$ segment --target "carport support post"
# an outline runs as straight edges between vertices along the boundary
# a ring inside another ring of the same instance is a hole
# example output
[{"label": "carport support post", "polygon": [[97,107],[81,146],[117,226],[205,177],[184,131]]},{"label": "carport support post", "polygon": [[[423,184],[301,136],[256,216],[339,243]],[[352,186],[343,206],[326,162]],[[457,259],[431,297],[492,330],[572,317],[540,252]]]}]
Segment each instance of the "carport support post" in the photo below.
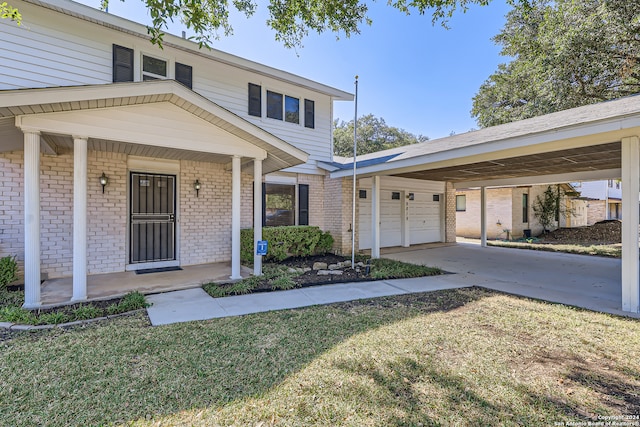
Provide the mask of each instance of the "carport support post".
[{"label": "carport support post", "polygon": [[241,279],[240,268],[240,227],[241,211],[240,207],[241,201],[241,157],[235,154],[232,158],[232,241],[231,262],[232,270],[230,278],[233,280]]},{"label": "carport support post", "polygon": [[41,305],[40,270],[40,148],[40,132],[24,131],[24,212],[25,246],[24,270],[25,276],[25,299],[24,308],[36,308]]},{"label": "carport support post", "polygon": [[258,241],[262,240],[262,171],[262,160],[256,158],[254,161],[254,275],[258,276],[262,275],[262,256],[257,254],[257,249]]},{"label": "carport support post", "polygon": [[87,152],[88,138],[74,136],[74,179],[73,210],[73,293],[71,301],[83,301],[87,299],[87,185]]},{"label": "carport support post", "polygon": [[371,258],[375,259],[380,258],[380,176],[372,176],[372,201],[371,205],[372,211],[371,218],[372,224],[372,233]]},{"label": "carport support post", "polygon": [[486,187],[482,186],[480,190],[481,202],[481,220],[481,247],[487,247],[487,229],[486,206]]},{"label": "carport support post", "polygon": [[639,218],[640,166],[640,140],[637,135],[632,137],[622,138],[622,258],[622,310],[635,313],[640,312],[640,283],[639,250],[638,244],[639,238]]}]

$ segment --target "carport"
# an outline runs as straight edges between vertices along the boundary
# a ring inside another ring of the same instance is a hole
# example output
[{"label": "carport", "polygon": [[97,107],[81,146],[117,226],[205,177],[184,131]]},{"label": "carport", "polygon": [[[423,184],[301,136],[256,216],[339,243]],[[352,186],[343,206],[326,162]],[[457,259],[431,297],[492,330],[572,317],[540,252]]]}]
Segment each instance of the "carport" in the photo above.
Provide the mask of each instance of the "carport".
[{"label": "carport", "polygon": [[[455,188],[481,188],[481,215],[482,245],[486,247],[486,203],[485,190],[489,187],[560,183],[583,180],[622,179],[622,244],[621,307],[624,312],[640,313],[640,270],[638,240],[640,177],[640,95],[612,101],[576,108],[521,121],[358,157],[357,178],[371,178],[371,229],[372,257],[380,257],[380,178],[386,176],[445,182],[445,220],[447,227],[447,240],[451,240],[451,229],[455,230]],[[331,173],[331,178],[350,177],[353,171],[344,167]]]}]

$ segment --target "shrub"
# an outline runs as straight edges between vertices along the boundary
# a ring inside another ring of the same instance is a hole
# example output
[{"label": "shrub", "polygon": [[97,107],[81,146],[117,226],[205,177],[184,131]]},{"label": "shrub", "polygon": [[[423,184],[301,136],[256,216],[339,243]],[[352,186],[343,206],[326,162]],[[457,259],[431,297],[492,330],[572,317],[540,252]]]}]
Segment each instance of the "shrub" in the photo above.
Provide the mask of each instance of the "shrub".
[{"label": "shrub", "polygon": [[84,320],[96,318],[102,316],[102,310],[90,304],[88,305],[83,305],[79,307],[74,310],[72,315],[74,320]]},{"label": "shrub", "polygon": [[0,259],[0,289],[4,288],[10,283],[17,280],[17,273],[18,269],[16,259],[15,261],[15,256],[6,256],[1,258]]},{"label": "shrub", "polygon": [[13,306],[8,306],[6,307],[0,307],[0,319],[5,322],[9,322],[21,324],[36,324],[36,317],[31,311],[23,309],[24,308]]},{"label": "shrub", "polygon": [[[277,261],[281,261],[289,257],[302,257],[319,254],[327,253],[331,249],[334,240],[329,232],[324,232],[317,227],[313,226],[279,226],[277,227],[267,227],[263,228],[263,239],[269,242],[267,255],[264,257],[265,261],[273,260]],[[244,263],[253,263],[254,255],[253,229],[245,229],[241,231],[241,261]]]},{"label": "shrub", "polygon": [[123,298],[117,305],[112,304],[107,307],[107,314],[112,315],[140,309],[149,307],[150,304],[146,302],[146,300],[143,294],[137,291],[127,293]]},{"label": "shrub", "polygon": [[68,322],[71,320],[69,316],[62,312],[54,311],[56,312],[43,313],[38,316],[37,321],[38,324],[59,324]]}]

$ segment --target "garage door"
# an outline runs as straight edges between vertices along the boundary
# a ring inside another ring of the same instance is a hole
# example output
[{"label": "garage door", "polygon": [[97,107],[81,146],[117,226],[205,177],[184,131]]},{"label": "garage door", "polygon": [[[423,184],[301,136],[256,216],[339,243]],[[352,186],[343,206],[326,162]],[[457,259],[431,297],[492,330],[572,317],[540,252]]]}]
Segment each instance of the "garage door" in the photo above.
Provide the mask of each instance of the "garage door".
[{"label": "garage door", "polygon": [[[413,200],[408,201],[409,207],[408,236],[409,244],[416,244],[436,242],[441,241],[441,216],[440,195],[424,192],[413,192]],[[402,246],[402,225],[402,203],[400,191],[380,190],[380,205],[381,210],[380,229],[380,247]],[[366,189],[366,198],[359,198],[359,249],[370,249],[372,244],[371,239],[371,191]]]},{"label": "garage door", "polygon": [[409,216],[410,238],[410,244],[414,244],[440,242],[441,238],[440,203],[444,203],[439,200],[442,196],[431,193],[414,192],[414,200],[409,200]]},{"label": "garage door", "polygon": [[[402,228],[401,224],[402,208],[402,204],[399,191],[384,190],[380,190],[380,243],[381,247],[401,246],[402,240]],[[367,249],[371,248],[371,194],[370,190],[366,190],[366,198],[359,198],[359,249]]]}]

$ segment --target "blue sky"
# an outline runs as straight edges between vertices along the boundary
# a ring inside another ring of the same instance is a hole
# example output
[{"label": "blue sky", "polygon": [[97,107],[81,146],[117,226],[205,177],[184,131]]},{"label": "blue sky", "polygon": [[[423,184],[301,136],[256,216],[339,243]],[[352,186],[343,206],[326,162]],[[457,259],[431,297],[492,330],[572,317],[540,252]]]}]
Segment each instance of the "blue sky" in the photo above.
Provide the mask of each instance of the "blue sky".
[{"label": "blue sky", "polygon": [[[353,93],[355,75],[359,76],[358,114],[362,115],[370,113],[382,118],[390,125],[433,138],[465,132],[477,126],[470,114],[472,99],[480,86],[505,58],[500,57],[499,48],[490,40],[505,23],[504,16],[509,9],[504,0],[495,0],[488,6],[471,8],[466,14],[458,13],[450,20],[450,29],[444,29],[440,25],[432,26],[430,16],[406,15],[386,5],[386,1],[380,0],[369,4],[369,14],[374,24],[362,28],[361,34],[337,40],[334,33],[312,34],[304,40],[304,47],[296,50],[286,48],[274,40],[274,33],[264,24],[267,18],[266,1],[259,2],[258,12],[249,20],[240,15],[231,15],[234,34],[220,39],[212,47]],[[142,23],[148,23],[149,19],[142,2],[138,0],[111,0],[109,12]],[[352,102],[335,102],[334,117],[347,121],[354,118],[354,106]],[[99,0],[81,0],[81,2],[99,8]],[[180,24],[170,27],[170,32],[180,35]]]}]

